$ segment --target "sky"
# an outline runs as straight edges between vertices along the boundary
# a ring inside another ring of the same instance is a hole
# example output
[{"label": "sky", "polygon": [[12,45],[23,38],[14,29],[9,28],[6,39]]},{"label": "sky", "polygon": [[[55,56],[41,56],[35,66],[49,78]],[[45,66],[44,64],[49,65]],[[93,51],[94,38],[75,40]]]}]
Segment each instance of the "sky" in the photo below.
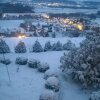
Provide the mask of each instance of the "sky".
[{"label": "sky", "polygon": [[[74,1],[100,1],[100,0],[71,0]],[[0,0],[0,2],[10,1],[12,0]],[[27,0],[25,0],[25,1],[26,1]],[[35,0],[33,0],[33,1],[34,1]],[[37,1],[38,1],[39,0],[37,0]],[[58,0],[58,1],[59,1],[60,0]],[[66,0],[66,1],[67,1],[68,0]]]}]

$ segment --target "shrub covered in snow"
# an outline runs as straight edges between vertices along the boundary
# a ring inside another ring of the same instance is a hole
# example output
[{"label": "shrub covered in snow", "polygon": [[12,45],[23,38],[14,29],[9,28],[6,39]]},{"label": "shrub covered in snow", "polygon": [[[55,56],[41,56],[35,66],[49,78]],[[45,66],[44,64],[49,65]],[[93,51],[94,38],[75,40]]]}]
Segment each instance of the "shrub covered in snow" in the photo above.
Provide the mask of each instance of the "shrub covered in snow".
[{"label": "shrub covered in snow", "polygon": [[48,89],[50,89],[56,92],[60,91],[59,90],[59,86],[60,88],[59,83],[59,82],[58,78],[54,77],[50,77],[46,80],[45,87]]},{"label": "shrub covered in snow", "polygon": [[25,42],[20,41],[15,48],[15,53],[24,53],[28,50],[26,50],[26,47],[24,43]]},{"label": "shrub covered in snow", "polygon": [[49,68],[49,64],[45,63],[41,63],[38,67],[38,71],[43,72],[47,71],[50,67]]},{"label": "shrub covered in snow", "polygon": [[28,60],[27,58],[21,57],[17,57],[15,63],[21,65],[26,65]]},{"label": "shrub covered in snow", "polygon": [[35,41],[35,44],[33,46],[33,50],[31,51],[36,52],[43,52],[43,49],[41,45],[38,41]]},{"label": "shrub covered in snow", "polygon": [[28,66],[31,68],[38,68],[40,65],[40,61],[39,61],[35,59],[32,59],[28,61]]},{"label": "shrub covered in snow", "polygon": [[48,79],[50,77],[58,77],[57,73],[53,70],[50,70],[50,69],[46,71],[44,75],[44,79]]},{"label": "shrub covered in snow", "polygon": [[0,63],[7,65],[9,65],[11,62],[11,60],[9,59],[0,58]]},{"label": "shrub covered in snow", "polygon": [[75,44],[74,44],[69,40],[68,42],[63,45],[63,49],[66,50],[70,50],[74,48],[75,48]]},{"label": "shrub covered in snow", "polygon": [[39,100],[58,100],[58,97],[56,93],[50,90],[46,90],[40,95]]},{"label": "shrub covered in snow", "polygon": [[88,35],[87,35],[85,40],[81,43],[80,48],[71,50],[68,54],[66,54],[62,57],[61,58],[61,67],[65,73],[67,70],[71,70],[72,71],[71,74],[73,77],[73,79],[77,80],[79,82],[85,87],[91,86],[92,87],[96,87],[94,88],[100,87],[100,33],[88,33]]},{"label": "shrub covered in snow", "polygon": [[90,97],[89,100],[100,100],[100,91],[96,91],[98,92],[93,92]]},{"label": "shrub covered in snow", "polygon": [[0,53],[10,53],[10,48],[9,47],[4,40],[0,40]]},{"label": "shrub covered in snow", "polygon": [[52,49],[52,50],[57,51],[61,51],[63,48],[62,44],[61,44],[59,40],[58,42],[53,44]]},{"label": "shrub covered in snow", "polygon": [[44,51],[50,51],[52,48],[50,41],[49,41],[45,43]]}]

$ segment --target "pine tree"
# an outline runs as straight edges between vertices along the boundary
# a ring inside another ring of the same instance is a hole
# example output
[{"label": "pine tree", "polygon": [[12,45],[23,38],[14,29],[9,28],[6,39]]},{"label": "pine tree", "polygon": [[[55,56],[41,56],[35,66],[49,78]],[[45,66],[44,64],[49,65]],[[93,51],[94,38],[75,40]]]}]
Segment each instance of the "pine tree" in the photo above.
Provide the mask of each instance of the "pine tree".
[{"label": "pine tree", "polygon": [[43,49],[41,45],[38,41],[35,41],[35,44],[33,46],[33,52],[43,52]]},{"label": "pine tree", "polygon": [[60,42],[59,40],[58,42],[53,44],[52,49],[52,50],[57,51],[61,51],[63,48],[61,43]]},{"label": "pine tree", "polygon": [[45,44],[44,51],[50,51],[52,48],[50,41],[49,41]]},{"label": "pine tree", "polygon": [[68,42],[63,45],[63,49],[66,50],[70,50],[74,48],[75,48],[75,44],[73,44],[69,39]]},{"label": "pine tree", "polygon": [[100,88],[100,33],[89,33],[91,34],[87,33],[89,34],[87,35],[85,40],[81,43],[80,47],[74,50],[73,48],[68,54],[67,54],[62,57],[61,58],[60,63],[61,61],[61,68],[64,68],[62,69],[66,74],[68,70],[72,76],[72,78],[78,82],[80,82],[85,88],[86,86],[86,88],[91,86],[93,88]]},{"label": "pine tree", "polygon": [[9,47],[4,40],[0,40],[0,53],[10,53],[10,48]]},{"label": "pine tree", "polygon": [[24,43],[25,42],[20,41],[15,48],[15,53],[24,53],[28,50],[26,50],[26,47]]},{"label": "pine tree", "polygon": [[3,54],[3,58],[1,62],[1,63],[5,64],[5,65],[7,72],[9,80],[10,84],[11,82],[10,75],[7,65],[10,64],[10,60],[6,59],[5,57],[5,53],[10,53],[10,48],[9,47],[4,40],[1,39],[0,42],[0,53]]}]

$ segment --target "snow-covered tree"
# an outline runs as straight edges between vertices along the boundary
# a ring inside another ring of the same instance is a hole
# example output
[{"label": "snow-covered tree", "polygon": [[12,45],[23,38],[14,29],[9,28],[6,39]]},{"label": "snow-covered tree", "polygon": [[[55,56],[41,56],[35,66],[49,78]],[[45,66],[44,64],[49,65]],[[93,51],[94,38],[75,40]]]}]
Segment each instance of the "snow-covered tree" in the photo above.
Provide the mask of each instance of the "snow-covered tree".
[{"label": "snow-covered tree", "polygon": [[28,60],[27,58],[23,57],[17,57],[15,61],[16,64],[22,65],[26,65]]},{"label": "snow-covered tree", "polygon": [[58,42],[53,44],[52,49],[52,50],[57,51],[61,51],[63,48],[62,44],[61,44],[59,40]]},{"label": "snow-covered tree", "polygon": [[10,59],[0,58],[0,63],[7,65],[8,65],[12,62],[11,61]]},{"label": "snow-covered tree", "polygon": [[20,41],[15,48],[15,53],[24,53],[28,50],[26,50],[26,47],[24,43],[25,42]]},{"label": "snow-covered tree", "polygon": [[70,74],[71,74],[73,79],[77,80],[79,82],[85,87],[86,87],[90,86],[95,88],[100,87],[100,34],[98,33],[88,33],[85,40],[80,44],[80,48],[76,49],[72,49],[68,54],[66,54],[62,57],[61,58],[61,67],[63,71],[67,73],[68,70],[70,70]]},{"label": "snow-covered tree", "polygon": [[50,70],[50,69],[46,71],[44,75],[44,79],[48,79],[50,77],[58,77],[57,73],[53,70]]},{"label": "snow-covered tree", "polygon": [[41,45],[38,41],[35,41],[35,44],[33,46],[33,50],[31,51],[36,52],[43,52],[43,49]]},{"label": "snow-covered tree", "polygon": [[100,91],[95,91],[97,92],[93,92],[90,96],[89,100],[100,100]]},{"label": "snow-covered tree", "polygon": [[30,59],[28,62],[28,66],[31,68],[38,68],[40,65],[40,61],[39,61],[35,59]]},{"label": "snow-covered tree", "polygon": [[58,97],[56,93],[50,90],[46,90],[40,95],[39,100],[58,100]]},{"label": "snow-covered tree", "polygon": [[45,43],[44,51],[50,51],[52,48],[50,41],[49,41]]},{"label": "snow-covered tree", "polygon": [[38,65],[38,71],[43,72],[47,71],[50,67],[49,68],[49,64],[45,63],[41,63],[39,67]]},{"label": "snow-covered tree", "polygon": [[58,92],[60,87],[58,78],[56,77],[51,77],[47,79],[45,85],[46,88],[49,89],[54,90],[52,91]]},{"label": "snow-covered tree", "polygon": [[70,50],[74,48],[75,48],[75,44],[73,44],[69,39],[68,42],[63,45],[63,49],[66,50]]},{"label": "snow-covered tree", "polygon": [[0,53],[10,53],[10,48],[9,47],[4,40],[0,40]]}]

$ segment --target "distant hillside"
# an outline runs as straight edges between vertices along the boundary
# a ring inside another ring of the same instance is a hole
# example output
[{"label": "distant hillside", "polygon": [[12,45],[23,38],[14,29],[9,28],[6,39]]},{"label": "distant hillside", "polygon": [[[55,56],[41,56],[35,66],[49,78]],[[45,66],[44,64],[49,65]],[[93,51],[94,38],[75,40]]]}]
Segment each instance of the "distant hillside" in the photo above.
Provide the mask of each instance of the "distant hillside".
[{"label": "distant hillside", "polygon": [[10,0],[0,0],[0,3],[5,2],[12,1]]},{"label": "distant hillside", "polygon": [[24,6],[20,4],[15,4],[15,5],[8,3],[0,3],[0,12],[7,13],[32,13],[33,12],[31,7],[27,6]]}]

